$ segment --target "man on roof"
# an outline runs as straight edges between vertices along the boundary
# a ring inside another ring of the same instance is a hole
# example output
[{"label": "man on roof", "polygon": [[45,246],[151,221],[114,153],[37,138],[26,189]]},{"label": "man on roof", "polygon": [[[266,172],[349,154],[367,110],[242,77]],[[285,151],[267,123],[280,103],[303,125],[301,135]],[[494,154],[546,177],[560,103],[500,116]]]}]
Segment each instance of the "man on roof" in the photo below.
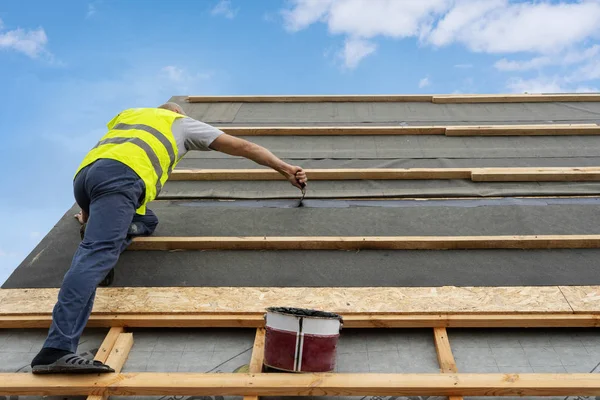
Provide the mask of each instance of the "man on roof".
[{"label": "man on roof", "polygon": [[98,361],[87,360],[75,354],[82,333],[91,313],[97,286],[111,273],[120,255],[131,242],[133,237],[152,234],[158,223],[157,217],[146,205],[158,195],[178,161],[190,150],[215,150],[234,156],[244,157],[281,173],[293,185],[301,189],[308,180],[302,168],[286,163],[261,146],[226,134],[216,128],[188,117],[177,103],[167,103],[157,108],[141,108],[124,110],[108,123],[108,132],[86,156],[77,171],[74,180],[74,196],[81,211],[78,218],[85,228],[82,232],[82,240],[73,258],[71,266],[64,278],[53,313],[52,323],[46,340],[41,350],[31,362],[32,372],[37,374],[60,373],[94,373],[115,372],[111,367]]}]

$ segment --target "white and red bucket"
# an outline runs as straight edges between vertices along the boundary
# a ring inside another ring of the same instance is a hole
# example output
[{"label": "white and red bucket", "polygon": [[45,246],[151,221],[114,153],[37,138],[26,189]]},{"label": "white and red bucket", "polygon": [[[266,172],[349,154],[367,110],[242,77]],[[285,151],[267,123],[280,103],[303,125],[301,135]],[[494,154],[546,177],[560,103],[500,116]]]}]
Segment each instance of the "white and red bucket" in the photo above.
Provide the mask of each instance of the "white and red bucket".
[{"label": "white and red bucket", "polygon": [[334,313],[296,308],[280,307],[267,308],[266,316],[265,358],[264,362],[266,366],[274,369],[291,372],[330,372],[334,370],[338,343],[341,329],[343,325],[342,317]]}]

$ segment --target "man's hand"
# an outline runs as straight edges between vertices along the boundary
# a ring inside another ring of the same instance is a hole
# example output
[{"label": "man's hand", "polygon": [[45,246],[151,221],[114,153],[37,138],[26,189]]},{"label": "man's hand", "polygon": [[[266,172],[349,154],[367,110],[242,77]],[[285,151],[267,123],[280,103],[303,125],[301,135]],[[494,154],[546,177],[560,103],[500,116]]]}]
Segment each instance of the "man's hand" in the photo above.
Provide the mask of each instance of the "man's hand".
[{"label": "man's hand", "polygon": [[79,222],[79,223],[83,225],[83,224],[87,223],[89,217],[87,213],[84,211],[82,210],[74,216]]},{"label": "man's hand", "polygon": [[289,165],[282,173],[291,184],[297,188],[302,189],[306,184],[308,180],[306,174],[302,168],[298,166],[293,166]]}]

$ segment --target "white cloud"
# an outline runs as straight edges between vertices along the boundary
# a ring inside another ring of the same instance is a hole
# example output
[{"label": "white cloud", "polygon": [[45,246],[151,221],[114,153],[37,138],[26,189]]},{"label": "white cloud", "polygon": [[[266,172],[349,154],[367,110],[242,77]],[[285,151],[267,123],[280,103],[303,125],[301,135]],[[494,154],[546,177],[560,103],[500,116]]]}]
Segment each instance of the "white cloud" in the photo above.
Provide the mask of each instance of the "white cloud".
[{"label": "white cloud", "polygon": [[373,43],[369,41],[360,39],[348,39],[345,41],[344,48],[341,50],[340,55],[343,59],[345,67],[351,69],[355,68],[363,58],[375,52],[377,46]]},{"label": "white cloud", "polygon": [[184,74],[184,70],[176,66],[167,66],[163,68],[162,67],[162,72],[164,72],[168,78],[169,79],[176,82],[180,82],[183,78]]},{"label": "white cloud", "polygon": [[574,82],[589,81],[593,80],[600,79],[600,57],[596,57],[583,65],[574,72],[568,79]]},{"label": "white cloud", "polygon": [[93,3],[88,3],[88,7],[86,15],[86,18],[89,18],[96,14],[97,10],[96,5]]},{"label": "white cloud", "polygon": [[187,85],[194,84],[199,81],[209,79],[212,75],[206,72],[193,74],[188,73],[185,69],[179,67],[174,65],[170,65],[162,68],[161,71],[161,75],[165,78],[172,83],[186,86]]},{"label": "white cloud", "polygon": [[0,49],[6,49],[20,52],[32,58],[37,58],[43,55],[50,56],[50,53],[44,48],[48,42],[47,36],[43,28],[39,28],[34,30],[26,30],[19,28],[1,33],[1,31],[5,27],[0,19],[0,44]]},{"label": "white cloud", "polygon": [[233,19],[239,10],[238,8],[234,9],[232,7],[231,0],[220,0],[211,11],[211,14],[215,16],[220,15],[226,17],[224,18]]},{"label": "white cloud", "polygon": [[533,79],[512,78],[508,83],[507,87],[514,93],[562,93],[566,92],[571,93],[598,92],[597,88],[581,86],[573,86],[564,78],[558,76],[550,77],[541,77],[531,78]]},{"label": "white cloud", "polygon": [[[505,53],[528,52],[544,55],[554,54],[583,43],[589,39],[600,36],[600,0],[584,0],[577,2],[533,1],[485,0],[292,0],[289,7],[282,11],[286,28],[291,31],[299,31],[315,23],[326,23],[330,33],[344,35],[347,40],[369,39],[373,46],[375,37],[388,37],[398,39],[409,37],[418,38],[422,44],[439,47],[460,43],[472,51],[490,53]],[[507,68],[516,67],[510,63]]]},{"label": "white cloud", "polygon": [[486,2],[466,1],[457,1],[455,6],[442,18],[426,41],[439,46],[459,42],[474,51],[492,53],[520,52],[554,53],[580,42],[600,32],[598,21],[600,17],[600,2],[591,0],[574,3],[525,2],[511,3],[506,0],[491,0]]},{"label": "white cloud", "polygon": [[421,88],[424,88],[428,86],[430,86],[431,83],[428,77],[425,77],[420,80],[418,85],[420,89]]},{"label": "white cloud", "polygon": [[522,71],[534,69],[540,69],[547,66],[552,64],[553,62],[551,58],[546,56],[542,56],[540,57],[536,57],[532,59],[524,61],[520,61],[508,60],[504,58],[496,62],[494,65],[495,68],[502,71]]},{"label": "white cloud", "polygon": [[294,7],[290,10],[286,9],[281,11],[284,18],[286,28],[293,32],[301,30],[318,21],[326,15],[334,1],[335,0],[302,0],[298,1],[295,1]]},{"label": "white cloud", "polygon": [[561,53],[557,53],[552,55],[535,57],[531,59],[522,61],[508,60],[504,58],[495,63],[495,68],[502,71],[523,71],[542,68],[554,65],[570,65],[577,64],[593,60],[600,54],[600,45],[595,45],[585,49],[576,49]]}]

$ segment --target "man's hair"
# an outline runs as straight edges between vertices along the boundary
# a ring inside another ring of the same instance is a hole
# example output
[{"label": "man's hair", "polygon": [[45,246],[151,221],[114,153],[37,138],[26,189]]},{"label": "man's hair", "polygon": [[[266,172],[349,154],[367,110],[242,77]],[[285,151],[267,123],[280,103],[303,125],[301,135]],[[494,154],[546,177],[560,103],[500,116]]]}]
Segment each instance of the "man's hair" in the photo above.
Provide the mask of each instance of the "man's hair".
[{"label": "man's hair", "polygon": [[158,107],[158,108],[165,109],[182,114],[182,115],[186,115],[182,108],[176,103],[172,102],[168,102],[164,104]]}]

